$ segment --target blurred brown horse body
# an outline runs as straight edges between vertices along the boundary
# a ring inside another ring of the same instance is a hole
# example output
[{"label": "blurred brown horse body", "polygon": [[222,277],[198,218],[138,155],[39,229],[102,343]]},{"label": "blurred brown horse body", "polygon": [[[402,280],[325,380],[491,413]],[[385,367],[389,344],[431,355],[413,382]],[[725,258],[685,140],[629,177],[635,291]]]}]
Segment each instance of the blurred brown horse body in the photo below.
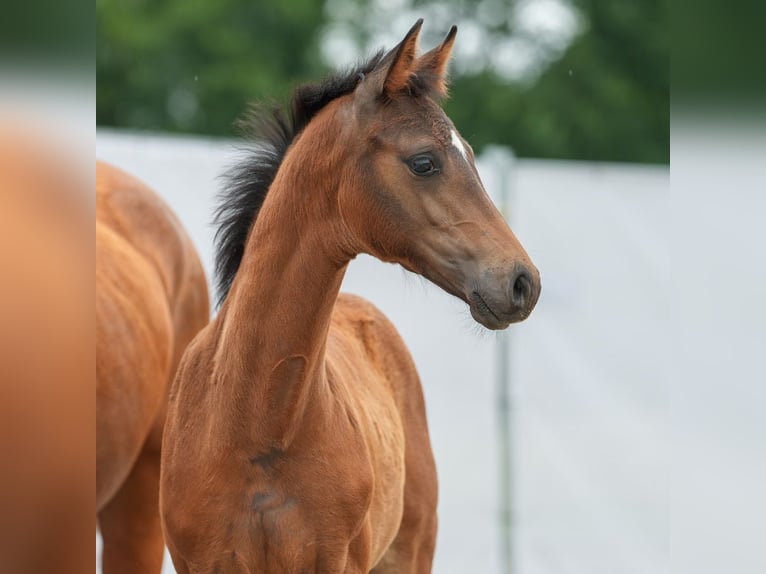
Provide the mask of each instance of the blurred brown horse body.
[{"label": "blurred brown horse body", "polygon": [[93,348],[93,176],[81,167],[91,165],[81,133],[61,132],[42,109],[32,106],[34,114],[0,105],[0,336],[0,573],[77,574],[91,570],[93,554],[95,459]]},{"label": "blurred brown horse body", "polygon": [[397,47],[350,72],[295,91],[290,117],[277,115],[259,129],[262,148],[233,175],[219,217],[218,272],[225,299],[219,315],[187,348],[171,391],[162,452],[161,509],[167,543],[178,573],[244,572],[278,574],[313,572],[423,574],[431,570],[436,534],[437,479],[428,434],[422,389],[413,361],[394,327],[371,303],[338,293],[348,263],[359,253],[368,253],[422,275],[469,304],[473,317],[494,330],[527,318],[541,290],[537,271],[482,187],[470,150],[437,103],[445,91],[445,70],[455,35],[454,28],[440,46],[418,58],[416,51],[420,21]]},{"label": "blurred brown horse body", "polygon": [[181,355],[187,344],[209,320],[209,306],[205,275],[193,245],[173,213],[150,189],[128,175],[106,164],[97,164],[96,238],[97,242],[96,290],[97,378],[97,465],[96,498],[99,526],[104,541],[103,570],[105,574],[120,572],[160,573],[164,548],[158,508],[160,451],[169,385]]}]

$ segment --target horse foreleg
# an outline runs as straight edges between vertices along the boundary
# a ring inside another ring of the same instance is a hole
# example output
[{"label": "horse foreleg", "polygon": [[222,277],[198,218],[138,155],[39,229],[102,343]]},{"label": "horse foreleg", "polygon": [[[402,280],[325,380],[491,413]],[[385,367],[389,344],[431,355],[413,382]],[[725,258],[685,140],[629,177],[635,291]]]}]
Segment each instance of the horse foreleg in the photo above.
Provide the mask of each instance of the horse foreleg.
[{"label": "horse foreleg", "polygon": [[431,573],[437,528],[436,506],[437,502],[437,484],[435,466],[429,449],[418,457],[413,451],[407,452],[407,476],[405,484],[404,509],[401,525],[396,537],[380,561],[370,574],[426,574]]},{"label": "horse foreleg", "polygon": [[396,538],[377,565],[370,574],[427,574],[431,572],[435,546],[436,528],[436,517],[434,513],[431,519],[409,528],[404,523]]},{"label": "horse foreleg", "polygon": [[164,550],[164,544],[160,520],[158,499],[159,489],[160,453],[156,450],[145,447],[124,484],[109,503],[98,515],[99,525],[103,540],[102,568],[104,574],[137,573],[160,574]]}]

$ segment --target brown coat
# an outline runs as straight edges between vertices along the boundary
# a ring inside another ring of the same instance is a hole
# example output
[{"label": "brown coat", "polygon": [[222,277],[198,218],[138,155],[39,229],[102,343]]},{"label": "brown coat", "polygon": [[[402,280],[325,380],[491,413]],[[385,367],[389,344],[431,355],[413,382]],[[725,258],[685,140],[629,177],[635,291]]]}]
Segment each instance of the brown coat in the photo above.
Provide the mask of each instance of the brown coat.
[{"label": "brown coat", "polygon": [[207,285],[203,270],[193,245],[175,216],[153,191],[127,174],[100,162],[97,166],[96,240],[97,256],[96,280],[97,470],[96,495],[99,525],[104,541],[103,567],[105,574],[116,572],[159,572],[164,551],[158,512],[159,458],[169,385],[186,345],[209,320]]}]

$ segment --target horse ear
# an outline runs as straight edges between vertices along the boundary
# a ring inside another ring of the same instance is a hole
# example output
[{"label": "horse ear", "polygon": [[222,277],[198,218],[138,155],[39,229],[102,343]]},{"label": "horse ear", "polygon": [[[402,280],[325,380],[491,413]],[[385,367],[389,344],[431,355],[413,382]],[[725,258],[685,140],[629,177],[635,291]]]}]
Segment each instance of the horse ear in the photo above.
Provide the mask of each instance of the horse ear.
[{"label": "horse ear", "polygon": [[409,85],[416,56],[418,37],[424,19],[420,18],[414,25],[405,36],[403,40],[384,57],[383,61],[389,65],[383,85],[383,93],[392,95],[405,89]]},{"label": "horse ear", "polygon": [[447,67],[451,54],[457,31],[457,26],[453,25],[443,42],[438,46],[425,54],[417,60],[415,71],[421,81],[425,83],[438,94],[443,97],[447,95]]}]

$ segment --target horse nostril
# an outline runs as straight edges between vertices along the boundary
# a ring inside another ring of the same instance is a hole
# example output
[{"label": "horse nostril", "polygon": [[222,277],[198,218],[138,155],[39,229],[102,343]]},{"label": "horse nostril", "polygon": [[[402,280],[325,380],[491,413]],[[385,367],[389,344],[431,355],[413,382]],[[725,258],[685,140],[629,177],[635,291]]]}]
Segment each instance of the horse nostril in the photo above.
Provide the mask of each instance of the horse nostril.
[{"label": "horse nostril", "polygon": [[520,271],[514,281],[512,289],[512,301],[515,307],[520,308],[524,307],[526,303],[530,300],[532,288],[531,278],[526,271]]}]

